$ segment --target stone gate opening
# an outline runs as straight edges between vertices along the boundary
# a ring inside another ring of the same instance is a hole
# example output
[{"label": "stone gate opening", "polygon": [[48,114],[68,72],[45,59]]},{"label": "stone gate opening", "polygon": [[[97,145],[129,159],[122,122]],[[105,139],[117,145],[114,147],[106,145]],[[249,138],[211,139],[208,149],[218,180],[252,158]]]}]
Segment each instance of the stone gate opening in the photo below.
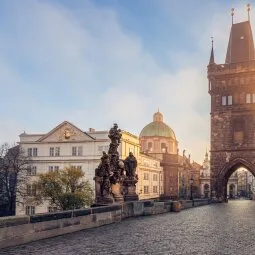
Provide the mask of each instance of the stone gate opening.
[{"label": "stone gate opening", "polygon": [[[255,177],[255,165],[251,163],[246,160],[240,158],[236,158],[230,162],[228,162],[222,170],[221,170],[214,183],[214,189],[216,193],[212,193],[212,196],[225,201],[229,198],[238,198],[243,197],[252,198],[252,188],[250,184],[250,180],[247,178],[252,175]],[[241,179],[241,175],[243,176]]]}]

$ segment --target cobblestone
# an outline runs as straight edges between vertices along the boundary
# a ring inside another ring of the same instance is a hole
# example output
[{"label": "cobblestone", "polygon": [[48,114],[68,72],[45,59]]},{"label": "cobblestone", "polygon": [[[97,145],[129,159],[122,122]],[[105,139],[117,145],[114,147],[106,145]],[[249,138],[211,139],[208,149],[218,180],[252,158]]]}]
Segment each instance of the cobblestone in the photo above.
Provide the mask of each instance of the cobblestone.
[{"label": "cobblestone", "polygon": [[38,241],[24,245],[0,250],[0,255],[8,254],[13,255],[26,255],[30,254],[37,255],[47,255],[56,254],[63,255],[67,254],[71,255],[88,254],[148,254],[168,254],[181,255],[185,254],[204,255],[220,255],[235,254],[250,255],[255,254],[255,237],[254,233],[255,227],[255,201],[241,200],[243,201],[231,201],[227,204],[217,204],[185,210],[180,213],[171,213],[153,216],[128,219],[117,224],[104,226],[97,228],[78,232],[45,240]]}]

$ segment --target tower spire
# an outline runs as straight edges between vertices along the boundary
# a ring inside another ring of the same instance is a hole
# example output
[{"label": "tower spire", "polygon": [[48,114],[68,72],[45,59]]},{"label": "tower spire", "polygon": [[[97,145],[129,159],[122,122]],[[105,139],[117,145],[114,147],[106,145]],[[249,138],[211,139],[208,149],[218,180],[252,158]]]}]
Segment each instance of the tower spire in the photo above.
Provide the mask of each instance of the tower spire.
[{"label": "tower spire", "polygon": [[250,13],[251,7],[249,3],[248,2],[247,6],[248,20],[249,22],[250,20]]},{"label": "tower spire", "polygon": [[213,37],[211,37],[212,40],[211,41],[212,45],[210,58],[209,65],[215,64],[214,59],[214,50],[213,46],[214,40],[213,42]]},{"label": "tower spire", "polygon": [[233,21],[234,11],[236,9],[232,8],[231,9],[232,22],[232,26],[233,25]]}]

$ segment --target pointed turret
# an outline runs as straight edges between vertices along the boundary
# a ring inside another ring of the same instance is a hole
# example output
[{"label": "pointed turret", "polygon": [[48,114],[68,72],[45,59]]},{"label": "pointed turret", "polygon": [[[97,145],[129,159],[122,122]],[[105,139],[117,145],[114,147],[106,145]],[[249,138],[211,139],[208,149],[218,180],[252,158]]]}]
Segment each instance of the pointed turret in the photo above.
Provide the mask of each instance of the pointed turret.
[{"label": "pointed turret", "polygon": [[208,153],[206,148],[205,159],[209,160],[208,159]]},{"label": "pointed turret", "polygon": [[254,45],[251,26],[250,21],[246,21],[240,23],[232,24],[230,36],[229,41],[225,64],[240,62],[244,62],[254,60],[255,54],[254,49]]},{"label": "pointed turret", "polygon": [[214,40],[213,42],[213,36],[212,39],[212,45],[210,58],[209,63],[209,65],[211,65],[215,64],[214,59],[214,51],[213,44]]}]

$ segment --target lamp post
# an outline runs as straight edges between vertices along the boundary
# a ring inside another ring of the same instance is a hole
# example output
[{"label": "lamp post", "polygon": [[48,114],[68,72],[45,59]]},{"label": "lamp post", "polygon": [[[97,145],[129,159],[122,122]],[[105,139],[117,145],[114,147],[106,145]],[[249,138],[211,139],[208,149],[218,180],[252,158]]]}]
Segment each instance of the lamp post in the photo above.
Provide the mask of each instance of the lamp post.
[{"label": "lamp post", "polygon": [[194,182],[193,177],[191,177],[190,182],[190,200],[193,200],[193,180]]}]

